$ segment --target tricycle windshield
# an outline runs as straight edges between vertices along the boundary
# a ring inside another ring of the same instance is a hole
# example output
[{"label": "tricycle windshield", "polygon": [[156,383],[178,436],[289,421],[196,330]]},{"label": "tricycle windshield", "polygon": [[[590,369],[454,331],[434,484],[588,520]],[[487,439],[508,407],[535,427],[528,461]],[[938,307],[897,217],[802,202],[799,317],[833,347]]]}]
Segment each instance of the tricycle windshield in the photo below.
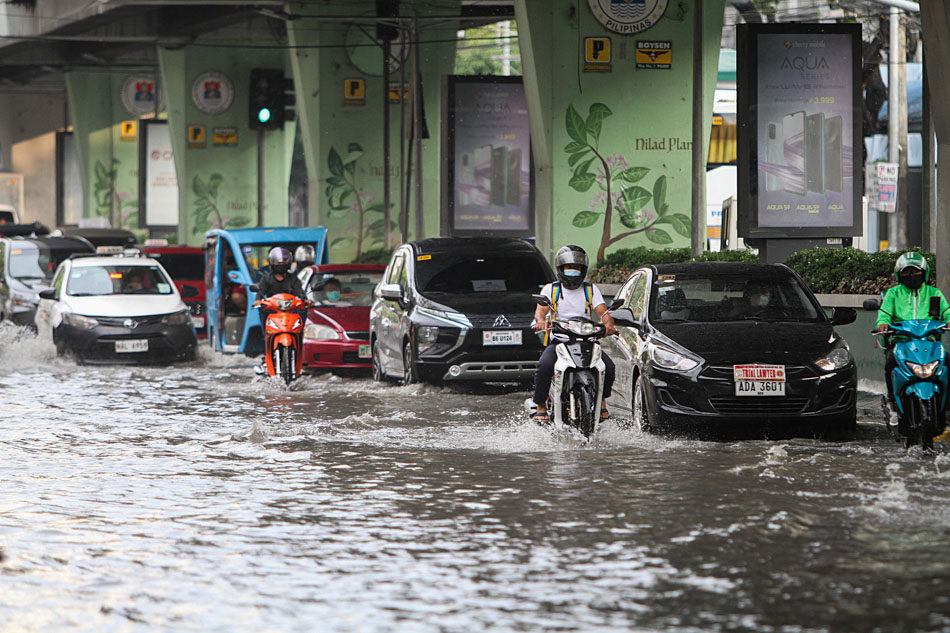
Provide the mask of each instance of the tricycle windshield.
[{"label": "tricycle windshield", "polygon": [[[305,244],[302,242],[289,242],[285,243],[242,244],[241,249],[252,280],[255,282],[259,280],[271,270],[268,264],[268,255],[273,248],[281,246],[288,249],[292,255],[298,246]],[[307,243],[308,245],[316,247],[314,243]]]},{"label": "tricycle windshield", "polygon": [[316,303],[321,305],[345,307],[350,306],[370,306],[374,298],[373,291],[382,279],[382,271],[336,271],[332,272],[318,272],[311,277],[307,291],[309,297]]}]

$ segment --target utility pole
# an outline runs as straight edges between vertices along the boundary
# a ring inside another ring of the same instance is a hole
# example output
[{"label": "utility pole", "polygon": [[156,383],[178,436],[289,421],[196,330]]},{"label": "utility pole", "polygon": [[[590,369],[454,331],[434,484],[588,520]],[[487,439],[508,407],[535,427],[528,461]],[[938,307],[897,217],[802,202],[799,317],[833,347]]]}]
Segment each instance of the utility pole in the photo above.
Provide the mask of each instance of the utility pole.
[{"label": "utility pole", "polygon": [[895,246],[899,249],[907,248],[910,244],[909,198],[908,175],[908,140],[906,70],[906,58],[905,16],[901,13],[899,20],[897,59],[898,69],[897,75],[899,90],[898,107],[895,114],[898,118],[898,147],[899,151],[898,162],[898,195],[896,211],[898,215],[898,233]]},{"label": "utility pole", "polygon": [[[898,68],[900,17],[900,10],[892,6],[889,11],[888,81],[888,163],[898,163],[900,154],[899,139],[899,118],[900,84]],[[899,211],[895,209],[890,215],[888,225],[888,242],[891,249],[896,248],[899,240],[899,223],[901,219]],[[902,195],[900,178],[898,184],[898,200]]]},{"label": "utility pole", "polygon": [[691,255],[696,257],[702,254],[705,244],[705,177],[706,157],[703,153],[704,139],[709,130],[704,130],[703,101],[703,53],[702,49],[703,19],[703,0],[694,0],[693,5],[694,16],[693,25],[694,33],[693,37],[692,110],[692,162],[691,229]]}]

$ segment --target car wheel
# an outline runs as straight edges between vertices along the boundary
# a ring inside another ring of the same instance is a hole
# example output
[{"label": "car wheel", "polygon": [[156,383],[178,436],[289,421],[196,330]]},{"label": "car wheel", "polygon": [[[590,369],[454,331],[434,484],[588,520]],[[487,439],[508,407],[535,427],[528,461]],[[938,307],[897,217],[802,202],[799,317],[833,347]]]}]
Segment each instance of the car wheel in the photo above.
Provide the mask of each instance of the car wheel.
[{"label": "car wheel", "polygon": [[645,386],[644,388],[642,375],[638,375],[634,384],[632,398],[632,425],[635,430],[639,432],[643,432],[649,430],[649,422],[646,407]]},{"label": "car wheel", "polygon": [[383,382],[385,378],[385,374],[382,367],[381,360],[379,357],[379,353],[378,346],[374,340],[371,345],[372,369],[372,378],[375,383]]},{"label": "car wheel", "polygon": [[418,382],[418,378],[417,369],[413,357],[411,344],[410,340],[406,340],[403,347],[403,370],[402,385],[410,385]]}]

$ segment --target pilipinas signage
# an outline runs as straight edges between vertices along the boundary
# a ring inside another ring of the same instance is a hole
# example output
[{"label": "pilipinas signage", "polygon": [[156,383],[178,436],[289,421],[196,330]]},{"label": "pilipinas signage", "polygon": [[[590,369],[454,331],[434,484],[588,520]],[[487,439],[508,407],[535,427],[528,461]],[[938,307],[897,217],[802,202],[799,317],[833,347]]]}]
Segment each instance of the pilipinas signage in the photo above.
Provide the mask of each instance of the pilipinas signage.
[{"label": "pilipinas signage", "polygon": [[668,0],[588,0],[589,6],[596,19],[607,29],[621,34],[633,34],[642,32],[650,28],[658,22],[663,16],[668,4]]},{"label": "pilipinas signage", "polygon": [[455,159],[447,166],[446,182],[448,198],[443,206],[447,209],[449,230],[452,235],[486,233],[523,237],[533,235],[533,216],[531,184],[530,131],[525,93],[520,78],[491,78],[447,77],[448,125],[443,141],[447,147],[447,154]]},{"label": "pilipinas signage", "polygon": [[739,198],[749,203],[740,205],[739,227],[742,237],[819,237],[856,235],[861,233],[861,174],[860,27],[855,25],[787,24],[779,25],[744,25],[740,30],[739,78],[747,80],[739,82]]},{"label": "pilipinas signage", "polygon": [[191,92],[192,101],[196,108],[204,114],[215,115],[225,112],[233,102],[234,94],[233,84],[224,73],[213,71],[199,74],[192,83]]}]

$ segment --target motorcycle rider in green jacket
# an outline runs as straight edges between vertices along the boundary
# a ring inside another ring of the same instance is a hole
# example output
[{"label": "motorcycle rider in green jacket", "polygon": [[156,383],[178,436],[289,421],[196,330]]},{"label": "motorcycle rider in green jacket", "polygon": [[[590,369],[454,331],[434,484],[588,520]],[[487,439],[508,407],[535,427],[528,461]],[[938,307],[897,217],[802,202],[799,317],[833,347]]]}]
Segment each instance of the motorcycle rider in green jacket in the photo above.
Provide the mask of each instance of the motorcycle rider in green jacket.
[{"label": "motorcycle rider in green jacket", "polygon": [[[947,320],[950,315],[950,304],[939,289],[926,283],[929,277],[929,266],[924,256],[918,252],[907,252],[900,256],[895,264],[894,273],[899,283],[885,291],[876,323],[876,329],[880,332],[888,330],[891,323],[915,319],[931,319],[930,310],[930,298],[939,296],[940,304],[939,320]],[[887,345],[885,353],[885,379],[887,394],[889,424],[897,425],[897,411],[890,376],[896,365],[892,345]]]}]

